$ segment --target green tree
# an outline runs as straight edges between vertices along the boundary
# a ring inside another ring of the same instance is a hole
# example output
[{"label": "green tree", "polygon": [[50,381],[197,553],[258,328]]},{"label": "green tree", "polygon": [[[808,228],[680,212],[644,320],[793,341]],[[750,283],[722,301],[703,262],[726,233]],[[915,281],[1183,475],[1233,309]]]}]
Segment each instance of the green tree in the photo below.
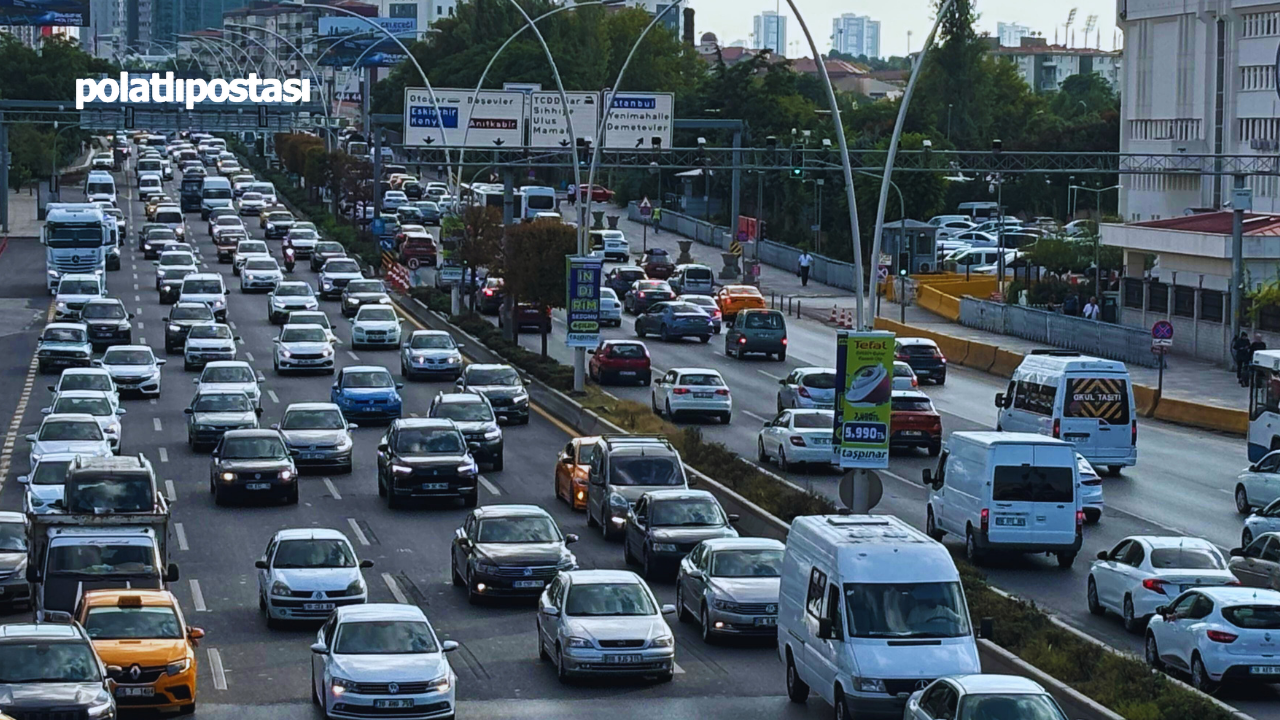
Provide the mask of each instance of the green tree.
[{"label": "green tree", "polygon": [[[575,228],[560,222],[545,220],[509,226],[506,231],[503,268],[506,293],[516,308],[520,302],[533,303],[540,312],[556,307],[563,307],[566,293],[566,256],[576,254],[577,244]],[[543,332],[541,353],[547,356],[547,336]]]},{"label": "green tree", "polygon": [[[442,225],[442,244],[455,244],[454,256],[463,266],[465,275],[469,268],[473,274],[477,268],[488,267],[493,272],[501,272],[503,231],[502,212],[497,208],[479,205],[467,206],[462,222],[458,222],[453,218],[445,218],[456,222]],[[475,298],[473,294],[471,305],[473,313],[475,308]]]}]

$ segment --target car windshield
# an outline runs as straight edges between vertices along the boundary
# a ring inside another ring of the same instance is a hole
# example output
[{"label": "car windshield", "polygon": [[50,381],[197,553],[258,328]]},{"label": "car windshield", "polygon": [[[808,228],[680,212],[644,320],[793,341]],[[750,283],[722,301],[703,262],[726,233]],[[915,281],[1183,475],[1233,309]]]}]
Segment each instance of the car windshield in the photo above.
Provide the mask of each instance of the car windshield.
[{"label": "car windshield", "polygon": [[110,403],[106,398],[83,397],[62,397],[54,404],[53,413],[82,413],[97,416],[106,416],[115,414]]},{"label": "car windshield", "polygon": [[181,624],[174,610],[169,606],[133,607],[102,606],[90,608],[83,627],[92,640],[138,639],[182,639],[183,635]]},{"label": "car windshield", "polygon": [[291,241],[300,240],[314,240],[317,236],[317,231],[307,228],[299,228],[295,226],[290,232],[288,237]]},{"label": "car windshield", "polygon": [[784,322],[781,314],[770,312],[752,312],[746,313],[745,322],[746,329],[772,330],[780,330],[784,329]]},{"label": "car windshield", "polygon": [[122,350],[112,349],[105,353],[102,358],[103,365],[143,366],[153,364],[154,357],[150,350]]},{"label": "car windshield", "polygon": [[311,569],[334,568],[356,568],[356,560],[350,547],[345,541],[337,539],[299,539],[280,542],[273,560],[273,567],[279,569]]},{"label": "car windshield", "polygon": [[339,626],[333,653],[341,655],[376,655],[432,653],[440,651],[427,622],[399,620],[344,622]]},{"label": "car windshield", "polygon": [[371,306],[360,309],[356,320],[360,321],[391,322],[396,320],[396,314],[391,308],[385,307],[375,307]]},{"label": "car windshield", "polygon": [[673,313],[678,314],[696,315],[705,316],[706,312],[700,307],[690,303],[674,302],[666,305]]},{"label": "car windshield", "polygon": [[250,399],[242,393],[211,393],[202,394],[197,397],[193,406],[193,412],[239,412],[244,413],[253,411]]},{"label": "car windshield", "polygon": [[359,266],[355,261],[349,260],[331,261],[327,262],[323,270],[324,272],[341,273],[359,273]]},{"label": "car windshield", "polygon": [[91,281],[65,280],[58,284],[57,295],[98,295],[100,292],[100,286],[96,283]]},{"label": "car windshield", "polygon": [[275,295],[279,297],[292,296],[313,296],[313,292],[311,288],[308,284],[281,284],[275,291]]},{"label": "car windshield", "polygon": [[123,306],[117,303],[90,303],[85,306],[81,313],[82,318],[87,319],[112,319],[121,320],[127,318],[127,313]]},{"label": "car windshield", "polygon": [[959,582],[927,582],[923,583],[866,583],[848,584],[844,586],[848,623],[848,632],[851,637],[930,638],[960,637],[969,634],[968,612]]},{"label": "car windshield", "polygon": [[236,252],[241,255],[252,254],[265,254],[268,252],[265,244],[260,242],[241,242],[237,247]]},{"label": "car windshield", "polygon": [[732,578],[763,577],[779,577],[784,554],[782,549],[730,549],[717,551],[712,554],[710,569],[710,576]]},{"label": "car windshield", "polygon": [[287,223],[293,220],[292,214],[285,212],[275,212],[268,215],[268,223]]},{"label": "car windshield", "polygon": [[41,339],[47,342],[86,342],[86,334],[83,329],[75,328],[48,328],[43,333]]},{"label": "car windshield", "polygon": [[147,545],[74,544],[57,546],[50,549],[49,570],[56,573],[79,573],[95,575],[120,574],[151,574],[155,572],[154,561],[154,549]]},{"label": "car windshield", "polygon": [[223,290],[222,283],[218,280],[208,280],[198,279],[196,280],[187,280],[182,287],[182,294],[199,295],[219,295],[223,294]]},{"label": "car windshield", "polygon": [[186,306],[176,306],[171,310],[170,320],[212,320],[214,317],[211,309],[203,305],[196,306],[192,305]]},{"label": "car windshield", "polygon": [[713,499],[680,499],[655,502],[650,506],[650,525],[656,527],[693,527],[720,526],[725,524],[725,518],[719,506]]},{"label": "car windshield", "polygon": [[1153,568],[1158,569],[1203,570],[1225,570],[1227,566],[1217,549],[1205,547],[1180,547],[1178,548],[1159,548],[1153,549],[1150,555],[1150,562]]},{"label": "car windshield", "polygon": [[291,410],[286,412],[281,424],[281,428],[287,430],[311,430],[315,429],[332,430],[344,429],[343,419],[340,411],[333,409],[315,409],[313,410]]},{"label": "car windshield", "polygon": [[260,192],[251,192],[247,191],[242,194],[242,202],[246,201],[255,202],[260,201],[264,198]]},{"label": "car windshield", "polygon": [[245,366],[224,366],[222,367],[207,367],[200,378],[200,383],[251,383],[256,381],[256,377],[250,368]]},{"label": "car windshield", "polygon": [[81,373],[64,373],[57,387],[58,391],[75,390],[95,390],[107,392],[114,392],[110,378],[105,372],[85,372]]},{"label": "car windshield", "polygon": [[313,343],[328,342],[328,337],[326,332],[323,328],[316,326],[303,326],[301,327],[291,327],[284,330],[281,337],[282,343],[298,343],[302,342]]},{"label": "car windshield", "polygon": [[215,220],[215,225],[219,227],[243,226],[243,221],[237,216],[233,214],[219,215]]},{"label": "car windshield", "polygon": [[441,402],[431,416],[446,419],[462,422],[484,422],[493,420],[493,413],[486,402]]},{"label": "car windshield", "polygon": [[149,243],[156,246],[166,242],[176,241],[176,235],[172,230],[162,227],[152,227],[144,230]]},{"label": "car windshield", "polygon": [[158,223],[173,224],[183,224],[183,216],[181,212],[176,210],[167,210],[163,212],[156,212],[154,215],[154,221]]},{"label": "car windshield", "polygon": [[99,441],[103,439],[101,430],[96,422],[72,421],[61,421],[47,422],[42,425],[38,437],[38,441]]},{"label": "car windshield", "polygon": [[391,376],[387,371],[370,370],[372,371],[354,371],[343,373],[342,388],[390,388],[395,386]]},{"label": "car windshield", "polygon": [[254,259],[246,262],[244,270],[257,271],[273,271],[278,270],[278,266],[274,260],[264,259]]},{"label": "car windshield", "polygon": [[552,543],[561,541],[560,535],[555,523],[550,517],[500,517],[481,520],[476,541],[480,543]]},{"label": "car windshield", "polygon": [[27,550],[25,527],[23,523],[7,522],[5,523],[0,523],[0,551],[22,552]]},{"label": "car windshield", "polygon": [[800,383],[807,388],[823,390],[833,390],[836,386],[837,378],[834,372],[815,372],[806,374],[801,378]]},{"label": "car windshield", "polygon": [[332,242],[319,242],[315,248],[315,252],[323,254],[342,254],[345,252],[343,248],[340,244]]},{"label": "car windshield", "polygon": [[321,312],[293,312],[289,314],[288,324],[295,325],[313,325],[329,330],[330,326],[327,315]]},{"label": "car windshield", "polygon": [[571,585],[565,604],[565,615],[572,617],[637,616],[654,615],[656,611],[652,601],[642,585],[635,583],[587,583]]},{"label": "car windshield", "polygon": [[620,486],[681,486],[685,483],[677,460],[671,457],[663,456],[622,455],[612,457],[609,483]]},{"label": "car windshield", "polygon": [[998,466],[993,471],[992,496],[993,502],[1027,502],[1070,503],[1074,498],[1073,486],[1074,476],[1073,467]]},{"label": "car windshield", "polygon": [[690,373],[692,374],[682,374],[676,384],[684,386],[713,387],[722,387],[726,384],[718,374],[706,374]]},{"label": "car windshield", "polygon": [[229,327],[217,325],[199,325],[192,328],[189,333],[188,337],[196,339],[231,339],[232,335]]},{"label": "car windshield", "polygon": [[97,658],[91,645],[82,641],[70,642],[13,642],[0,645],[0,684],[47,683],[98,683],[102,682]]},{"label": "car windshield", "polygon": [[224,436],[221,453],[222,459],[263,459],[280,460],[288,458],[288,452],[282,441],[277,437],[256,436],[242,437],[230,437]]},{"label": "car windshield", "polygon": [[930,412],[934,410],[930,399],[922,397],[894,397],[891,401],[891,408],[893,411],[912,412]]},{"label": "car windshield", "polygon": [[453,349],[455,345],[451,337],[447,335],[424,334],[413,336],[410,341],[410,347],[413,349]]},{"label": "car windshield", "polygon": [[620,359],[642,359],[647,357],[646,349],[643,345],[632,343],[610,345],[608,357]]},{"label": "car windshield", "polygon": [[669,289],[669,286],[663,281],[638,281],[635,286],[638,291],[664,291]]},{"label": "car windshield", "polygon": [[506,367],[498,368],[471,368],[467,370],[466,384],[480,386],[518,386],[522,384],[519,375],[513,368]]},{"label": "car windshield", "polygon": [[454,430],[439,428],[405,428],[398,431],[395,446],[396,453],[408,456],[439,454],[446,454],[455,455],[463,453],[466,447],[460,434]]},{"label": "car windshield", "polygon": [[[71,463],[71,460],[45,460],[38,462],[30,477],[31,485],[64,485],[67,471]],[[0,524],[0,528],[7,527]]]},{"label": "car windshield", "polygon": [[832,412],[817,412],[815,413],[795,413],[793,416],[793,426],[797,429],[820,429],[833,430],[834,419]]},{"label": "car windshield", "polygon": [[372,280],[351,281],[347,287],[347,291],[352,294],[361,293],[384,293],[385,289],[380,281]]},{"label": "car windshield", "polygon": [[1013,717],[1019,720],[1066,720],[1061,710],[1048,695],[1027,693],[1006,695],[992,694],[966,694],[961,701],[957,717],[963,720],[1005,720]]}]

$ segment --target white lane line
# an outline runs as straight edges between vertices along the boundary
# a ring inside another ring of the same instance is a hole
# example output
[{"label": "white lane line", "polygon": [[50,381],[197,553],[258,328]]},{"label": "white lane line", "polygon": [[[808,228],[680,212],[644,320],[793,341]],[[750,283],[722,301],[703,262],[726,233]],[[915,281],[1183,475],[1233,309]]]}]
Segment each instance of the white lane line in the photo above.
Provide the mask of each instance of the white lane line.
[{"label": "white lane line", "polygon": [[208,655],[215,689],[225,691],[227,688],[226,677],[219,651],[215,648],[208,648]]},{"label": "white lane line", "polygon": [[419,413],[414,412],[410,412],[411,417],[415,418],[419,418],[420,417]]},{"label": "white lane line", "polygon": [[779,376],[765,371],[763,370],[757,369],[757,372],[772,379],[779,380],[783,379],[783,376]]},{"label": "white lane line", "polygon": [[192,595],[193,604],[197,612],[206,612],[207,609],[198,579],[190,579],[189,582]]},{"label": "white lane line", "polygon": [[176,488],[173,480],[165,480],[166,496],[171,503],[177,500]]},{"label": "white lane line", "polygon": [[896,473],[883,469],[879,469],[877,472],[882,475],[884,475],[903,483],[914,487],[918,487],[917,483],[914,483],[908,480],[904,477]]},{"label": "white lane line", "polygon": [[382,578],[398,604],[409,604],[408,600],[390,573],[381,573]]},{"label": "white lane line", "polygon": [[481,485],[491,494],[496,496],[501,495],[500,490],[490,481],[481,474],[478,478]]},{"label": "white lane line", "polygon": [[1232,490],[1225,488],[1216,488],[1218,491],[1228,495],[1232,495],[1234,494]]},{"label": "white lane line", "polygon": [[[23,416],[28,405],[38,369],[38,358],[33,354],[23,388],[2,447],[0,451],[0,487],[2,487],[9,473],[13,452],[20,429]],[[52,306],[50,306],[49,315],[52,315]]]},{"label": "white lane line", "polygon": [[233,330],[234,330],[238,329],[234,321],[229,321],[228,323],[229,327]]},{"label": "white lane line", "polygon": [[162,423],[161,418],[157,417],[153,418],[153,422],[154,430],[158,432],[162,431]]},{"label": "white lane line", "polygon": [[133,289],[137,292],[140,288],[138,283],[134,283],[133,285]]},{"label": "white lane line", "polygon": [[767,422],[771,420],[771,418],[768,418],[747,410],[740,411],[753,418],[763,422]]},{"label": "white lane line", "polygon": [[140,302],[141,300],[140,295],[135,295],[135,301],[136,301]]},{"label": "white lane line", "polygon": [[673,662],[673,673],[678,675],[679,674],[685,674],[686,671],[680,666],[676,663]]},{"label": "white lane line", "polygon": [[348,349],[347,354],[355,361],[359,361],[360,359],[358,355],[354,352]]},{"label": "white lane line", "polygon": [[138,279],[138,275],[136,272],[132,274],[133,279]]},{"label": "white lane line", "polygon": [[159,447],[158,452],[161,462],[165,463],[169,462],[167,450],[165,447]]},{"label": "white lane line", "polygon": [[324,477],[322,481],[330,493],[334,500],[339,500],[343,499],[341,495],[333,484],[330,478]]},{"label": "white lane line", "polygon": [[368,546],[371,544],[354,518],[347,518],[348,523],[359,543],[364,546]]},{"label": "white lane line", "polygon": [[267,392],[271,400],[275,403],[279,403],[280,401],[278,397],[274,391],[269,389]]},{"label": "white lane line", "polygon": [[157,399],[153,398],[149,400],[149,403],[152,405],[157,405]]},{"label": "white lane line", "polygon": [[175,532],[180,550],[185,551],[189,550],[189,547],[183,523],[174,523]]},{"label": "white lane line", "polygon": [[247,361],[251,363],[256,361],[255,360],[252,353],[246,351],[245,353],[245,357]]},{"label": "white lane line", "polygon": [[144,329],[144,322],[140,321],[138,322],[137,323],[137,328],[140,330]]}]

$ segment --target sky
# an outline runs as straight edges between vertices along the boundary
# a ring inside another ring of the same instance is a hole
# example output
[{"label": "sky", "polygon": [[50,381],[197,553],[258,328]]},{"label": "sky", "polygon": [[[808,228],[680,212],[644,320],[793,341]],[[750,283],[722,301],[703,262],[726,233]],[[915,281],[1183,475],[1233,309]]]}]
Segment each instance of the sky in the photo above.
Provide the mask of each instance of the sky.
[{"label": "sky", "polygon": [[[1031,27],[1053,43],[1055,27],[1062,42],[1063,28],[1072,7],[1078,8],[1074,25],[1076,47],[1085,45],[1082,30],[1089,15],[1098,15],[1097,28],[1089,39],[1088,46],[1095,47],[1100,29],[1102,49],[1122,46],[1123,40],[1115,25],[1116,1],[1110,0],[975,0],[979,30],[996,34],[997,22],[1012,22]],[[933,23],[933,0],[896,0],[887,4],[833,0],[795,0],[822,51],[830,50],[831,19],[845,13],[866,15],[881,22],[881,55],[904,55],[908,48],[908,31],[911,31],[910,50],[919,50]],[[784,0],[691,0],[690,6],[696,9],[695,28],[698,38],[705,32],[714,32],[723,45],[739,40],[750,42],[753,16],[763,10],[776,10],[780,2],[781,14],[787,16],[787,41],[792,48],[805,46],[803,34]],[[790,47],[786,54],[790,57],[798,55]]]}]

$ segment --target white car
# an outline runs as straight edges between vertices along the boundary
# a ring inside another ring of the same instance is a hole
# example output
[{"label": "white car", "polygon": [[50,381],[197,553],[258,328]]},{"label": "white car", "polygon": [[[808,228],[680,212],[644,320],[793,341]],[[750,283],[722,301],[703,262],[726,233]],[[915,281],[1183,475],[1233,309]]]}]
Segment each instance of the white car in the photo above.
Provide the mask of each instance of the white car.
[{"label": "white car", "polygon": [[[426,718],[454,717],[457,678],[445,656],[459,647],[455,641],[440,641],[422,610],[415,605],[386,603],[338,607],[320,629],[311,648],[311,693],[326,717],[385,717],[391,708],[413,708],[412,716],[400,710],[399,717]],[[335,714],[335,706],[340,704],[344,707]]]},{"label": "white car", "polygon": [[48,390],[54,394],[72,390],[92,390],[106,392],[114,407],[119,407],[119,391],[109,372],[103,368],[93,367],[87,368],[68,368],[63,370],[56,384],[48,386]]},{"label": "white car", "polygon": [[157,359],[149,345],[121,345],[109,348],[99,360],[94,361],[95,366],[102,367],[108,371],[120,392],[137,392],[143,395],[158,398],[161,393],[161,374],[160,367],[166,363],[166,359]]},{"label": "white car", "polygon": [[68,390],[56,394],[50,406],[41,410],[44,415],[86,414],[93,417],[106,437],[113,453],[119,454],[120,450],[122,426],[119,417],[127,411],[112,402],[111,395],[105,392],[92,390]]},{"label": "white car", "polygon": [[245,191],[236,201],[237,209],[240,215],[258,215],[268,205],[262,193],[255,191]]},{"label": "white car", "polygon": [[327,259],[319,272],[320,296],[325,299],[335,299],[341,295],[347,284],[351,281],[363,278],[359,265],[355,259],[345,257]]},{"label": "white car", "polygon": [[233,274],[239,277],[246,262],[251,258],[255,257],[272,259],[265,242],[258,240],[247,239],[238,242],[232,257],[233,261]]},{"label": "white car", "polygon": [[1126,630],[1137,634],[1159,607],[1169,603],[1181,593],[1196,587],[1228,585],[1237,582],[1221,553],[1211,542],[1198,538],[1171,536],[1132,536],[1121,540],[1111,551],[1100,551],[1091,566],[1087,584],[1087,599],[1090,612],[1096,615],[1105,615],[1108,610],[1121,615]]},{"label": "white car", "polygon": [[677,368],[669,371],[653,383],[651,391],[651,406],[654,412],[660,415],[664,414],[674,421],[681,412],[716,415],[725,424],[730,423],[732,412],[732,398],[728,387],[718,370],[707,368]]},{"label": "white car", "polygon": [[29,462],[32,467],[46,455],[59,454],[69,454],[87,456],[108,456],[113,454],[112,449],[98,422],[93,416],[81,413],[75,414],[52,414],[45,417],[36,433],[28,434],[26,439],[30,445]]},{"label": "white car", "polygon": [[974,223],[966,220],[949,220],[939,225],[935,237],[937,239],[945,239],[977,227]]},{"label": "white car", "polygon": [[183,356],[185,370],[189,371],[202,367],[211,361],[228,361],[236,359],[237,351],[236,343],[241,339],[235,336],[228,325],[219,323],[197,324],[190,328],[185,341]]},{"label": "white car", "polygon": [[314,311],[319,309],[319,303],[310,284],[304,281],[288,281],[279,283],[273,291],[268,295],[267,302],[268,319],[273,325],[282,323],[295,311]]},{"label": "white car", "polygon": [[352,346],[356,349],[363,347],[398,347],[401,336],[401,320],[394,309],[385,305],[369,305],[360,307],[352,320]]},{"label": "white car", "polygon": [[1082,454],[1077,453],[1076,457],[1081,482],[1080,499],[1086,522],[1091,524],[1099,521],[1104,509],[1102,478]]},{"label": "white car", "polygon": [[246,393],[254,402],[255,407],[261,407],[261,392],[259,384],[263,380],[246,361],[215,361],[207,364],[199,376],[192,381],[196,386],[196,394],[208,391],[236,391]]},{"label": "white car", "polygon": [[304,311],[296,310],[290,312],[285,321],[288,324],[299,325],[315,325],[324,329],[331,342],[340,343],[337,337],[332,331],[332,326],[327,314],[319,310],[306,310]]},{"label": "white car", "polygon": [[613,289],[605,287],[600,288],[600,297],[599,320],[602,325],[608,324],[616,327],[620,327],[622,323],[622,305]]},{"label": "white car", "polygon": [[268,257],[249,257],[241,269],[240,278],[240,289],[242,293],[263,291],[272,292],[283,280],[283,272],[274,258]]},{"label": "white car", "polygon": [[1247,514],[1251,509],[1265,507],[1280,498],[1280,449],[1269,453],[1238,475],[1234,493],[1236,509],[1241,514]]},{"label": "white car", "polygon": [[23,512],[29,514],[46,514],[56,511],[55,505],[62,502],[64,495],[65,478],[68,468],[77,456],[73,453],[51,453],[43,456],[32,468],[28,474],[17,478],[18,483],[26,486],[23,503]]},{"label": "white car", "polygon": [[1280,630],[1280,591],[1239,587],[1195,588],[1178,596],[1151,619],[1146,632],[1144,656],[1148,664],[1159,670],[1167,668],[1189,673],[1192,685],[1203,692],[1213,693],[1224,680],[1271,684],[1280,681],[1280,664],[1277,660],[1277,638],[1272,637]]},{"label": "white car", "polygon": [[209,233],[215,241],[223,234],[229,232],[243,232],[247,234],[247,229],[242,219],[238,215],[231,214],[227,215],[222,215],[210,221]]},{"label": "white car", "polygon": [[408,201],[406,194],[402,191],[396,190],[389,190],[384,194],[383,201],[383,209],[389,212],[393,212]]},{"label": "white car", "polygon": [[1247,547],[1253,543],[1254,539],[1267,532],[1280,532],[1280,500],[1276,500],[1263,508],[1252,512],[1245,520],[1245,526],[1242,530],[1240,547]]},{"label": "white car", "polygon": [[918,388],[918,379],[914,371],[909,364],[903,361],[894,361],[892,388],[894,390],[914,390]]},{"label": "white car", "polygon": [[[262,558],[256,562],[260,607],[266,615],[268,627],[276,627],[280,621],[299,620],[324,620],[339,606],[364,604],[368,597],[368,588],[360,570],[374,566],[371,560],[358,560],[352,545],[343,533],[334,529],[317,528],[313,529],[287,529],[276,532],[268,544]],[[297,601],[303,596],[308,602]]]},{"label": "white car", "polygon": [[66,274],[59,280],[55,296],[55,321],[77,320],[84,305],[90,300],[108,296],[105,280],[100,273],[82,273],[80,274]]},{"label": "white car", "polygon": [[279,336],[274,339],[275,349],[273,359],[273,366],[276,374],[282,374],[286,371],[322,371],[332,374],[335,368],[334,352],[332,347],[333,339],[329,332],[315,325],[297,325],[291,323],[283,325]]},{"label": "white car", "polygon": [[758,461],[766,464],[771,458],[777,461],[780,470],[787,471],[796,463],[831,465],[838,464],[838,459],[832,442],[835,411],[820,409],[787,409],[780,412],[773,420],[766,422],[758,435]]},{"label": "white car", "polygon": [[969,675],[952,675],[938,679],[908,697],[903,720],[933,720],[937,718],[960,718],[964,720],[976,719],[1015,718],[1054,720],[1068,717],[1053,697],[1041,685],[1030,679],[1016,675],[973,674]]},{"label": "white car", "polygon": [[272,183],[259,181],[250,186],[245,192],[256,192],[260,193],[267,207],[277,204],[278,200],[276,189]]},{"label": "white car", "polygon": [[177,271],[184,271],[188,274],[198,272],[199,262],[192,253],[184,251],[169,251],[162,252],[159,257],[153,264],[156,268],[155,275],[155,286],[158,291],[161,287],[166,271],[172,270]]}]

